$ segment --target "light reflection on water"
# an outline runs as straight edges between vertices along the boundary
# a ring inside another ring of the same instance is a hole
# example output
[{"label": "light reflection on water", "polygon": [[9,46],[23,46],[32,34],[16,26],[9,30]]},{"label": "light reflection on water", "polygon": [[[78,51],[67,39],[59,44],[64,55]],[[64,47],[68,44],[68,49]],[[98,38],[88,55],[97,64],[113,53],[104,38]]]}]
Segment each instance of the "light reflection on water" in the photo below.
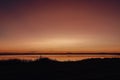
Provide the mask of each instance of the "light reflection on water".
[{"label": "light reflection on water", "polygon": [[41,55],[43,56],[37,55],[8,55],[6,56],[0,56],[0,60],[5,60],[14,59],[27,60],[35,60],[39,58],[45,58],[43,57],[47,58],[46,57],[53,60],[64,61],[74,61],[86,59],[91,58],[120,58],[120,56],[116,55]]}]

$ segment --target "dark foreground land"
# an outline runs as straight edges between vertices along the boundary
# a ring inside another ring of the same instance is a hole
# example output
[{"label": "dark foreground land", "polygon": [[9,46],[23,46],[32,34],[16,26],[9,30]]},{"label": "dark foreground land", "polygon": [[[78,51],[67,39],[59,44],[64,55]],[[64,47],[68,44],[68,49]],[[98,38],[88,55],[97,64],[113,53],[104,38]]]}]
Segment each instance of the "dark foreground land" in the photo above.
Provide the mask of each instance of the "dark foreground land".
[{"label": "dark foreground land", "polygon": [[89,59],[80,61],[70,62],[59,62],[50,60],[46,58],[45,58],[34,61],[26,61],[14,60],[4,61],[0,61],[0,80],[120,80],[120,60],[119,58],[115,58],[109,59],[108,58],[104,59]]}]

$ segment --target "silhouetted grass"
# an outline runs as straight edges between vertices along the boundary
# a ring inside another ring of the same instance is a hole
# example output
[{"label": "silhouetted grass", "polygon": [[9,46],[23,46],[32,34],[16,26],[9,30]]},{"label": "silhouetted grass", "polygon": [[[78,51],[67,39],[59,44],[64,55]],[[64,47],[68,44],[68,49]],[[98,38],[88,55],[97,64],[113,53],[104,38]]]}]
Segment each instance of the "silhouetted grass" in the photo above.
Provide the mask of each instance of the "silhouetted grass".
[{"label": "silhouetted grass", "polygon": [[118,58],[110,58],[98,59],[100,58],[93,59],[89,59],[78,61],[76,61],[60,62],[53,60],[51,60],[47,58],[43,58],[35,61],[28,61],[22,60],[24,61],[18,60],[12,60],[4,61],[0,61],[0,80],[120,80],[120,59]]}]

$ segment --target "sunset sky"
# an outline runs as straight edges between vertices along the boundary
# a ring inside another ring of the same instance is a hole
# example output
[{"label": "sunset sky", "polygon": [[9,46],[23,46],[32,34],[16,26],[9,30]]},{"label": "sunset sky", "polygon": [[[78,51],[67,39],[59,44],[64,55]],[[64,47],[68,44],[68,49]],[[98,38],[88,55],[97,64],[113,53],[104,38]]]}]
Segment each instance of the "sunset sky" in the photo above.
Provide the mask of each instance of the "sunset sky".
[{"label": "sunset sky", "polygon": [[29,52],[33,51],[38,52],[120,52],[120,0],[0,0],[0,52]]}]

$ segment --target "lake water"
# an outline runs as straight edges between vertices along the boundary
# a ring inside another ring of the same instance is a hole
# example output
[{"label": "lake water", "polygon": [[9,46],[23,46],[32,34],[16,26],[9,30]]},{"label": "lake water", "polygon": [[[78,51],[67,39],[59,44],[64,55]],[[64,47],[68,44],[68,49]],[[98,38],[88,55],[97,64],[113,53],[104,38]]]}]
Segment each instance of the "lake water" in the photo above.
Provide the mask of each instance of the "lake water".
[{"label": "lake water", "polygon": [[35,60],[42,57],[43,59],[44,57],[47,58],[45,57],[52,59],[52,60],[65,61],[74,61],[86,59],[91,58],[120,58],[120,56],[116,55],[41,55],[43,56],[37,55],[5,55],[7,56],[2,55],[1,57],[0,55],[0,60],[5,60],[14,59],[27,60]]}]

